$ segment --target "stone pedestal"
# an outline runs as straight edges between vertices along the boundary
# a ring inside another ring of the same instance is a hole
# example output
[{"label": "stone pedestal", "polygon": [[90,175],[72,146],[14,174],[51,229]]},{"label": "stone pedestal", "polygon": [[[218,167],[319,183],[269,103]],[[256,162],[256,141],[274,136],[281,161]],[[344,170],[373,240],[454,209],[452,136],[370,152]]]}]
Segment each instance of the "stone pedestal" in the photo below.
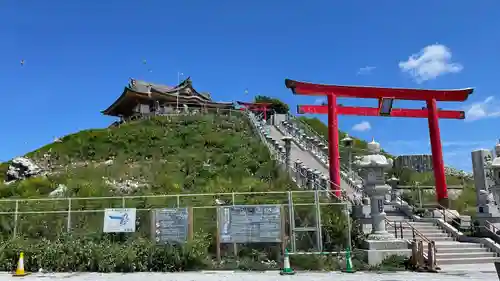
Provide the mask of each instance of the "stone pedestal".
[{"label": "stone pedestal", "polygon": [[390,240],[365,240],[363,247],[366,254],[368,264],[373,265],[378,265],[386,258],[393,255],[405,256],[406,257],[411,257],[412,252],[407,241],[400,239],[392,239]]}]

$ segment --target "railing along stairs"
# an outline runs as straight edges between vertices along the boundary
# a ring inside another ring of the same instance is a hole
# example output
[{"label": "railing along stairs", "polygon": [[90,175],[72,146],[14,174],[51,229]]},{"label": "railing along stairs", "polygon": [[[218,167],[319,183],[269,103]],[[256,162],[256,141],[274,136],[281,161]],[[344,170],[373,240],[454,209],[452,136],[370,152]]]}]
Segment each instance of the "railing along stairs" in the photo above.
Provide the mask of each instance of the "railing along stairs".
[{"label": "railing along stairs", "polygon": [[[341,163],[340,167],[341,171],[340,174],[342,179],[347,183],[360,199],[362,196],[362,187],[360,183],[362,182],[361,178],[352,170],[350,174],[348,167],[344,164]],[[323,136],[318,133],[306,123],[294,116],[288,113],[287,117],[288,121],[294,124],[306,135],[312,138],[319,139],[323,144],[328,144],[328,142]],[[328,156],[321,152],[319,152],[320,156],[316,158],[326,167],[330,166],[329,165]],[[283,124],[277,124],[277,128],[283,133],[288,134],[285,128],[283,128]],[[315,150],[320,151],[319,149]]]},{"label": "railing along stairs", "polygon": [[[307,176],[298,170],[292,165],[286,166],[286,163],[284,155],[276,150],[267,140],[265,134],[267,132],[269,132],[268,126],[263,119],[262,113],[257,115],[250,111],[245,110],[245,114],[248,118],[255,132],[268,149],[271,155],[272,159],[278,162],[288,172],[292,179],[297,185],[300,188],[305,188],[300,185],[300,179],[296,175],[303,177]],[[317,182],[313,182],[312,189],[324,190],[328,190],[329,185],[331,181],[327,181],[328,185],[324,186],[319,185]],[[348,199],[345,193],[346,192],[342,192],[340,199],[344,201]],[[327,192],[328,196],[335,196],[333,192]]]},{"label": "railing along stairs", "polygon": [[[437,265],[436,254],[436,249],[435,242],[426,237],[423,233],[416,229],[410,222],[406,221],[391,221],[385,218],[386,229],[393,229],[395,238],[403,239],[407,241],[411,246],[412,252],[412,256],[410,260],[412,266],[414,270],[418,270],[435,272],[440,269]],[[410,229],[412,233],[411,238],[405,237],[404,232],[405,229]],[[425,249],[425,244],[427,244],[427,249]]]}]

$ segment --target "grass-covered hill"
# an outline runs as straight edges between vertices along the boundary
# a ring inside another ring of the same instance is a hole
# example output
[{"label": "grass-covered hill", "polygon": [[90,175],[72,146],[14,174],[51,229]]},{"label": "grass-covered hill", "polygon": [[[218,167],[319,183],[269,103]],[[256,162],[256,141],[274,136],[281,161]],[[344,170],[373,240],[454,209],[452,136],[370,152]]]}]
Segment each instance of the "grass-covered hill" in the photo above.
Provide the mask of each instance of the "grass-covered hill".
[{"label": "grass-covered hill", "polygon": [[[112,195],[118,192],[130,194],[158,194],[250,191],[285,190],[289,188],[291,183],[271,159],[268,150],[254,135],[246,119],[233,113],[233,116],[207,115],[203,116],[161,117],[138,121],[104,129],[87,130],[66,136],[57,141],[25,155],[47,172],[47,177],[37,177],[13,183],[8,186],[0,186],[1,197],[12,196],[28,197],[46,195],[60,184],[67,185],[69,196],[103,196]],[[135,182],[120,191],[113,187],[124,186],[126,180]],[[4,177],[9,163],[4,163],[0,171]]]}]

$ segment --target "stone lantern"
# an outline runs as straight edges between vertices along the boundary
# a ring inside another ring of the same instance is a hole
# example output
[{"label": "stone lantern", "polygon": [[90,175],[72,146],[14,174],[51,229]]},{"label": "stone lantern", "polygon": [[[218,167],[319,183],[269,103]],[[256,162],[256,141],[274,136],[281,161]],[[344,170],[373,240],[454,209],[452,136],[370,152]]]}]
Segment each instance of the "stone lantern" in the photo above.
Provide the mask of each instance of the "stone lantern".
[{"label": "stone lantern", "polygon": [[370,199],[371,209],[372,231],[364,242],[364,246],[368,259],[368,263],[372,265],[379,264],[389,255],[396,255],[411,256],[411,249],[408,249],[407,241],[402,239],[397,239],[390,233],[386,229],[386,214],[384,211],[384,203],[385,197],[392,188],[385,183],[385,171],[393,167],[393,161],[380,154],[380,144],[372,140],[367,146],[369,154],[354,162],[355,166],[359,168],[363,183],[364,190]]},{"label": "stone lantern", "polygon": [[351,178],[352,178],[352,153],[353,139],[348,136],[350,135],[346,134],[345,135],[345,136],[341,141],[348,151],[348,177]]},{"label": "stone lantern", "polygon": [[393,175],[388,181],[388,183],[391,187],[391,202],[393,203],[397,202],[398,193],[397,191],[397,187],[399,183],[399,179],[394,176],[396,175]]},{"label": "stone lantern", "polygon": [[386,194],[388,194],[391,189],[391,187],[385,183],[384,172],[392,167],[393,163],[392,159],[387,159],[385,156],[380,154],[380,144],[372,140],[367,146],[369,154],[362,157],[354,163],[360,170],[360,176],[362,177],[364,190],[370,199],[371,207],[372,231],[367,240],[383,240],[394,239],[394,236],[386,231],[385,223],[386,215],[384,211],[384,203]]}]

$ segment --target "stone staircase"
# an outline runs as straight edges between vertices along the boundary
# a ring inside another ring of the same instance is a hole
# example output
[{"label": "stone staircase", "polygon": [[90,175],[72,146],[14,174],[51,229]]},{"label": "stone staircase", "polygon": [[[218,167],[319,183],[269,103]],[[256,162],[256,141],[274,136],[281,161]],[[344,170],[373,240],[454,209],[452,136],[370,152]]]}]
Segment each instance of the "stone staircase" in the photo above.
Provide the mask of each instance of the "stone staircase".
[{"label": "stone staircase", "polygon": [[[298,163],[306,169],[311,169],[317,172],[329,183],[328,159],[327,152],[327,146],[319,135],[302,122],[290,114],[285,121],[279,121],[270,126],[270,135],[275,139],[281,140],[284,136],[292,137],[291,158],[292,162]],[[362,195],[361,191],[352,181],[348,179],[344,172],[341,172],[341,179],[340,188],[349,200],[361,199]],[[294,167],[299,170],[301,167]],[[329,188],[329,185],[324,188]],[[347,168],[343,166],[344,170]]]},{"label": "stone staircase", "polygon": [[437,265],[441,267],[448,265],[461,264],[488,264],[500,260],[495,253],[477,243],[467,243],[457,241],[442,229],[437,223],[429,221],[411,221],[411,219],[403,215],[399,211],[389,209],[386,212],[389,223],[386,224],[387,230],[398,238],[410,240],[415,239],[424,241],[424,246],[426,250],[428,245],[420,235],[422,235],[427,239],[435,242],[436,248],[436,255]]}]

